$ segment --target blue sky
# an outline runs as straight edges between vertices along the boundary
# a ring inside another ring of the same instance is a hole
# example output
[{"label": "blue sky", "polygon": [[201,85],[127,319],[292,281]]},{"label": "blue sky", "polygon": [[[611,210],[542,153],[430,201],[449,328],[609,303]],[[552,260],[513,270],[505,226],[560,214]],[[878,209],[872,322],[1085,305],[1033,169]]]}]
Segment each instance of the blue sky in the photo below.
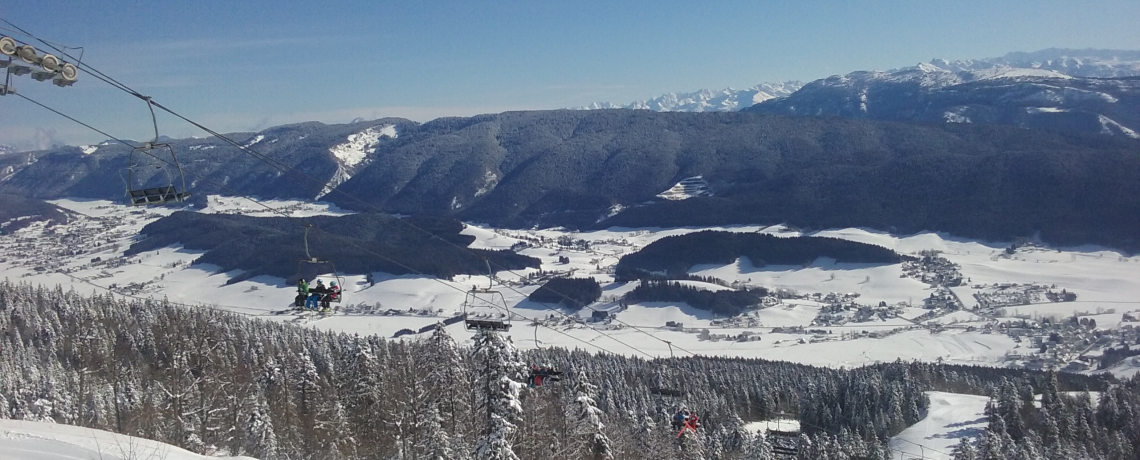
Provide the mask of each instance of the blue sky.
[{"label": "blue sky", "polygon": [[[748,87],[759,83],[794,79],[807,81],[857,70],[897,68],[936,58],[957,59],[982,58],[1052,47],[1140,49],[1140,0],[1026,1],[658,1],[332,1],[0,0],[0,16],[42,38],[85,49],[85,62],[162,103],[223,132],[255,130],[278,124],[312,120],[341,124],[357,117],[397,116],[423,121],[442,116],[579,106],[594,102],[628,103],[671,92]],[[150,129],[145,104],[83,74],[72,88],[59,88],[23,77],[15,82],[18,91],[120,137],[143,138]],[[102,137],[16,97],[0,97],[0,143],[25,148],[101,141]],[[160,131],[174,138],[204,134],[183,122],[160,117]],[[0,33],[24,38],[0,27]]]}]

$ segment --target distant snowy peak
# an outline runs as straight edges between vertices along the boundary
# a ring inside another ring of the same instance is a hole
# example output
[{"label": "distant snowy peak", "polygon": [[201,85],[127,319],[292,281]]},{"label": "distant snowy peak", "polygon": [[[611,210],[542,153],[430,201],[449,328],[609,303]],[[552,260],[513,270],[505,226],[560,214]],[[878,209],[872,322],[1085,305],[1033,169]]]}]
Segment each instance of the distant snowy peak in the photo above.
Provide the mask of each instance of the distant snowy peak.
[{"label": "distant snowy peak", "polygon": [[1003,65],[997,65],[975,70],[948,70],[933,64],[923,63],[915,66],[887,71],[858,71],[843,75],[836,75],[810,83],[804,86],[819,86],[849,88],[860,88],[876,83],[918,83],[921,87],[929,89],[938,89],[969,82],[1010,78],[1048,78],[1071,79],[1069,75],[1045,69],[1020,68]]},{"label": "distant snowy peak", "polygon": [[1140,51],[1053,49],[1029,53],[1010,53],[1003,57],[972,60],[955,60],[935,59],[927,63],[885,71],[858,71],[843,75],[836,75],[803,85],[809,87],[818,86],[857,88],[872,83],[917,83],[924,88],[935,89],[976,81],[1002,79],[1063,78],[1107,78],[1140,76]]},{"label": "distant snowy peak", "polygon": [[952,72],[977,71],[998,68],[1036,69],[1076,77],[1106,78],[1140,76],[1140,51],[1082,49],[1084,50],[1052,48],[1034,52],[1014,52],[1001,57],[973,60],[960,60],[950,61],[942,59],[934,59],[928,65]]},{"label": "distant snowy peak", "polygon": [[763,102],[747,109],[751,112],[782,115],[835,116],[909,122],[994,123],[1045,129],[1120,135],[1133,138],[1140,136],[1140,79],[1123,77],[1140,77],[1140,52],[1053,49],[1032,53],[1013,53],[1001,58],[964,61],[939,60],[887,71],[858,71],[809,82],[792,95]]},{"label": "distant snowy peak", "polygon": [[633,102],[625,105],[619,105],[607,102],[594,103],[578,108],[587,110],[620,108],[649,110],[661,112],[695,112],[736,111],[770,99],[788,96],[804,85],[796,80],[776,83],[765,83],[742,90],[729,88],[717,91],[704,89],[688,93],[668,93],[653,99]]},{"label": "distant snowy peak", "polygon": [[8,145],[2,144],[0,144],[0,155],[2,155],[12,153],[16,153],[16,149],[15,148]]}]

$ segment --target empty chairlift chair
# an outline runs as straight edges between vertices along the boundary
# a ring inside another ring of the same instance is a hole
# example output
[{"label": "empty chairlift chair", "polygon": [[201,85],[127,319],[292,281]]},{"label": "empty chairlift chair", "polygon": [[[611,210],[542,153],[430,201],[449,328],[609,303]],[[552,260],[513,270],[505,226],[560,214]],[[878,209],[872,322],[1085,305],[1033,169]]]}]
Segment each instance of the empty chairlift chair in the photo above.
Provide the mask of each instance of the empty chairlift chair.
[{"label": "empty chairlift chair", "polygon": [[[125,169],[126,173],[123,177],[130,205],[136,206],[159,205],[184,202],[192,195],[186,191],[185,175],[170,143],[160,143],[152,102],[147,98],[148,107],[151,113],[155,136],[153,140],[131,150],[128,159],[128,165]],[[182,191],[176,189],[170,167],[176,168]],[[161,181],[162,177],[154,173],[160,169],[165,177],[164,185],[152,186],[157,180]]]},{"label": "empty chairlift chair", "polygon": [[487,288],[480,288],[473,286],[471,290],[466,293],[462,307],[466,330],[507,331],[511,326],[510,319],[511,314],[504,297],[501,292],[493,289],[493,273],[490,268],[489,262],[484,258],[488,271],[489,284]]}]

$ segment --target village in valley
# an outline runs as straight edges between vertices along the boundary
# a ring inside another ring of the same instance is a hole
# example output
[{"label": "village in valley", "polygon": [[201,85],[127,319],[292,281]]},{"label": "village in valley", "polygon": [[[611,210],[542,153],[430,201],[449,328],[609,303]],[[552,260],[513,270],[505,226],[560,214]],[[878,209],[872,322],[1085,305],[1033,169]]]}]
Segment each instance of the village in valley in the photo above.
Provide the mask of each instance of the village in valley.
[{"label": "village in valley", "polygon": [[[735,267],[705,267],[698,281],[678,281],[704,290],[764,289],[767,293],[758,304],[738,316],[720,317],[689,308],[662,304],[632,305],[623,299],[636,283],[613,283],[613,269],[620,258],[663,236],[683,233],[690,230],[635,229],[584,233],[553,230],[511,230],[484,228],[469,224],[465,232],[476,236],[474,247],[502,248],[543,259],[542,268],[494,273],[493,286],[500,286],[517,324],[575,330],[627,331],[636,328],[650,328],[682,334],[707,347],[728,347],[752,343],[760,357],[790,349],[857,340],[887,340],[896,335],[922,333],[933,337],[964,333],[1007,337],[1010,347],[991,351],[993,365],[1087,373],[1122,365],[1140,367],[1140,349],[1132,351],[1140,340],[1140,305],[1125,297],[1114,301],[1086,301],[1079,287],[1049,282],[978,280],[956,260],[958,255],[937,248],[905,251],[906,261],[892,266],[848,267],[823,261],[808,267],[748,268],[743,260]],[[163,216],[168,210],[142,210],[101,203],[61,203],[77,210],[66,223],[46,227],[42,222],[0,236],[0,262],[12,276],[37,280],[50,279],[78,289],[95,285],[125,296],[164,298],[186,304],[198,304],[209,298],[180,297],[167,278],[183,279],[194,271],[195,252],[171,247],[128,257],[123,255],[144,225]],[[369,275],[357,281],[337,315],[405,324],[386,334],[412,337],[433,329],[437,323],[456,324],[461,295],[448,302],[423,300],[424,293],[405,294],[406,304],[383,290],[408,282]],[[551,279],[563,277],[593,278],[605,287],[600,299],[575,311],[562,308],[557,314],[524,297]],[[1023,242],[989,250],[985,257],[989,263],[1024,262],[1050,254],[1049,262],[1034,261],[1033,266],[1077,261],[1091,256]],[[240,312],[281,310],[278,304],[260,306],[275,290],[261,282],[236,283],[249,302],[228,298],[214,304]],[[210,212],[258,215],[259,211],[212,196]],[[887,275],[898,278],[892,285],[909,282],[906,298],[870,287]],[[799,234],[783,226],[731,228],[735,231],[766,232],[779,235]],[[815,276],[816,282],[762,282],[760,275],[771,277]],[[462,286],[487,284],[487,276],[459,276],[453,282]],[[292,213],[332,212],[319,206],[295,204]],[[1099,254],[1098,262],[1124,264],[1136,259]],[[339,328],[335,317],[313,323],[313,327]],[[941,360],[945,357],[928,354],[926,359]],[[842,284],[845,291],[826,290]],[[992,348],[989,341],[973,341]]]}]

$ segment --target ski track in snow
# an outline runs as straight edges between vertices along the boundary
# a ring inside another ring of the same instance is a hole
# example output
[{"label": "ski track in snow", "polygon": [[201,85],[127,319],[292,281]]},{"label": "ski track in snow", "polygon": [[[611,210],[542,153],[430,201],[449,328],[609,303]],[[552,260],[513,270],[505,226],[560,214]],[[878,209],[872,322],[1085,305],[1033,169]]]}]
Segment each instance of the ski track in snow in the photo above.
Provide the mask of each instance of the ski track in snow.
[{"label": "ski track in snow", "polygon": [[989,398],[985,396],[968,395],[930,391],[929,395],[931,404],[926,416],[921,420],[890,439],[889,445],[893,452],[892,459],[905,460],[912,458],[921,458],[937,460],[950,460],[953,447],[964,437],[976,437],[982,434],[988,425],[988,419],[984,414],[984,408]]}]

